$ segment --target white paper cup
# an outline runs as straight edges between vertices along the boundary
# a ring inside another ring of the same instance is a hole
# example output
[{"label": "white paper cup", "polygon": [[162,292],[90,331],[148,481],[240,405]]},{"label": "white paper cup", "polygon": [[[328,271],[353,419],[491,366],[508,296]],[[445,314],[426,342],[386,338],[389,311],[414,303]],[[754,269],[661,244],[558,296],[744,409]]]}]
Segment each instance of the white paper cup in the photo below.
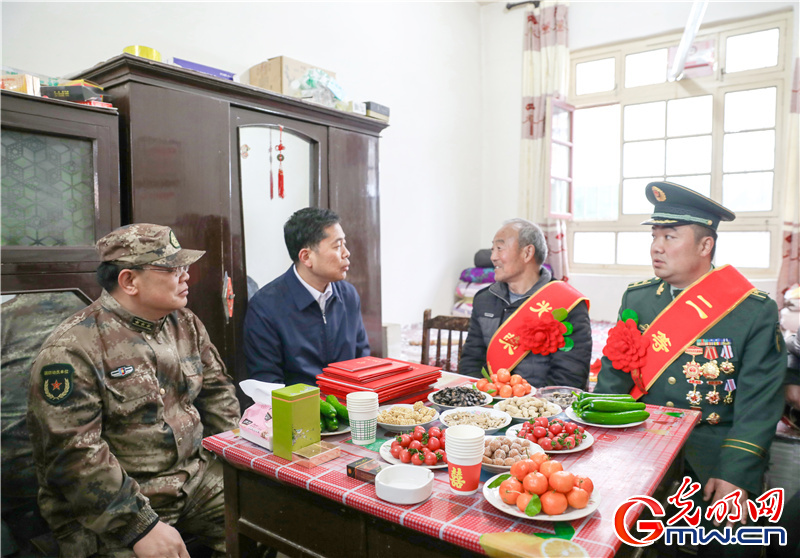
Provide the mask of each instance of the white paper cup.
[{"label": "white paper cup", "polygon": [[377,406],[374,409],[365,411],[355,410],[348,408],[349,420],[351,431],[351,438],[353,443],[359,445],[368,445],[374,443],[376,439],[377,419]]},{"label": "white paper cup", "polygon": [[354,392],[347,394],[346,400],[346,404],[348,411],[352,410],[359,411],[370,411],[378,408],[378,395],[374,392],[363,391],[361,392]]}]

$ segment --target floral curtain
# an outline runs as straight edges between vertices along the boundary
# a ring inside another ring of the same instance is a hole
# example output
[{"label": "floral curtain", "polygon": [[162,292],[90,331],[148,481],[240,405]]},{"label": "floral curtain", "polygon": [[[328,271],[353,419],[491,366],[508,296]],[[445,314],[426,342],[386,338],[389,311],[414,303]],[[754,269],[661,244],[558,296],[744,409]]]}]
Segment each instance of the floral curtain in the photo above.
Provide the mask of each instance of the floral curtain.
[{"label": "floral curtain", "polygon": [[523,216],[540,225],[546,236],[549,252],[546,262],[552,267],[554,278],[567,280],[569,276],[566,230],[566,221],[550,218],[548,205],[550,184],[550,169],[547,163],[548,143],[546,112],[548,98],[564,100],[568,93],[569,70],[568,33],[568,3],[558,0],[541,2],[540,7],[527,13],[524,31],[523,63],[520,189],[520,205]]},{"label": "floral curtain", "polygon": [[783,294],[791,287],[796,284],[800,284],[800,168],[797,155],[800,150],[798,143],[800,135],[800,58],[796,58],[792,85],[788,132],[788,159],[785,190],[787,195],[782,233],[782,259],[778,279],[778,304],[780,308],[784,306]]}]

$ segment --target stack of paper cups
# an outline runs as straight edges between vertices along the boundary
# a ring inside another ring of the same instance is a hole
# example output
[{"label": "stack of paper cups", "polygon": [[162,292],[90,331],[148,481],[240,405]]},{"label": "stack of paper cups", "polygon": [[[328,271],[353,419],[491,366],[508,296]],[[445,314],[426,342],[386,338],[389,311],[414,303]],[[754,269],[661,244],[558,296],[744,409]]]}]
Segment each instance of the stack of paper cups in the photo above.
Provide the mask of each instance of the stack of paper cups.
[{"label": "stack of paper cups", "polygon": [[376,435],[378,408],[378,395],[374,392],[362,391],[347,394],[347,406],[351,431],[352,443],[359,445],[368,445],[374,443],[376,439]]},{"label": "stack of paper cups", "polygon": [[448,463],[449,483],[452,492],[459,495],[467,495],[475,493],[478,488],[482,459],[485,451],[484,441],[485,430],[473,425],[457,425],[446,429],[445,434]]}]

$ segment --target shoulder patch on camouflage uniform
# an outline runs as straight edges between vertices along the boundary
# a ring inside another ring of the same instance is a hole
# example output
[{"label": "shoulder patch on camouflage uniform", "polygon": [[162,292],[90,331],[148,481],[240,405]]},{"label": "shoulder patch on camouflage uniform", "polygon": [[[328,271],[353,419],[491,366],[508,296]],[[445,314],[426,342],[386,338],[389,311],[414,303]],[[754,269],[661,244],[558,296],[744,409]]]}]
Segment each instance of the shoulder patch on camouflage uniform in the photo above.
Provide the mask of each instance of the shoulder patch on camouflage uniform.
[{"label": "shoulder patch on camouflage uniform", "polygon": [[661,281],[658,277],[655,277],[631,283],[628,285],[627,290],[635,289],[647,286],[651,286],[655,285]]},{"label": "shoulder patch on camouflage uniform", "polygon": [[71,394],[73,390],[73,382],[74,368],[69,364],[57,363],[46,365],[41,369],[42,385],[42,393],[45,401],[53,405],[57,405],[65,401]]}]

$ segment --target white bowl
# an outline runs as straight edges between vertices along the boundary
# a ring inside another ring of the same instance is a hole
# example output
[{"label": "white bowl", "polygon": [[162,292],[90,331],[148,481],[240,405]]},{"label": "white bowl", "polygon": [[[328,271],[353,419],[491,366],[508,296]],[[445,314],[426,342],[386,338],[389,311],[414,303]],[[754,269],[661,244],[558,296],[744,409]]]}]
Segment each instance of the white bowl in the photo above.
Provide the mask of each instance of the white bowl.
[{"label": "white bowl", "polygon": [[566,409],[571,403],[571,401],[565,405],[563,405],[559,402],[554,400],[554,397],[569,397],[574,393],[578,395],[584,393],[584,390],[568,386],[549,386],[547,387],[539,388],[537,392],[537,397],[553,403],[560,406],[562,409]]},{"label": "white bowl", "polygon": [[415,504],[423,501],[430,497],[432,493],[434,474],[430,469],[412,465],[400,464],[384,468],[375,476],[375,488],[378,498],[396,504]]},{"label": "white bowl", "polygon": [[466,407],[448,410],[441,413],[440,420],[445,426],[455,426],[447,423],[447,417],[457,413],[466,413],[478,415],[483,414],[502,419],[502,423],[500,425],[487,428],[476,424],[476,426],[483,428],[486,434],[492,434],[508,426],[511,422],[511,417],[508,413],[491,408],[477,407]]},{"label": "white bowl", "polygon": [[[552,405],[548,418],[553,417],[563,412],[562,408],[558,405],[542,399],[537,396],[528,395],[523,397],[515,398],[508,398],[501,404],[504,405],[516,402],[513,400],[526,399],[538,399],[542,401],[547,405]],[[526,421],[537,418],[535,417],[527,417],[514,415],[507,412],[514,423],[526,422]]]},{"label": "white bowl", "polygon": [[[410,425],[398,425],[385,423],[378,421],[377,424],[388,432],[412,432],[416,426],[422,426],[426,428],[426,431],[439,417],[439,413],[434,409],[434,417],[427,422]],[[413,408],[413,405],[409,404],[392,404],[390,405],[385,405],[378,408],[378,413],[385,410],[389,410],[394,407],[398,407]]]},{"label": "white bowl", "polygon": [[[438,403],[434,400],[434,396],[443,390],[439,390],[428,395],[428,400],[434,408],[441,412],[448,410],[459,408],[466,408],[464,407],[458,407],[450,405],[446,405]],[[482,396],[484,403],[480,406],[485,406],[491,404],[493,400],[492,395],[487,393],[474,390]]]}]

